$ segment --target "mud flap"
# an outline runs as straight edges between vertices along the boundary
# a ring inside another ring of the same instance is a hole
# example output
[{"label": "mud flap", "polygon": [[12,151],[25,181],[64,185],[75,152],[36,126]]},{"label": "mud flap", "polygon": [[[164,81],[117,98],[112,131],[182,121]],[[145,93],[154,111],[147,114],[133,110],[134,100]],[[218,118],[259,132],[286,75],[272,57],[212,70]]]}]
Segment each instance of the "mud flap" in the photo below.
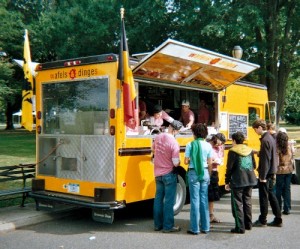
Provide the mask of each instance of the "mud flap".
[{"label": "mud flap", "polygon": [[39,211],[52,211],[56,212],[59,211],[63,211],[76,209],[79,208],[73,205],[67,205],[59,203],[53,201],[43,200],[35,200],[36,204],[36,210]]},{"label": "mud flap", "polygon": [[92,212],[92,217],[94,221],[99,222],[112,224],[114,220],[114,211],[112,210],[99,210],[93,209]]}]

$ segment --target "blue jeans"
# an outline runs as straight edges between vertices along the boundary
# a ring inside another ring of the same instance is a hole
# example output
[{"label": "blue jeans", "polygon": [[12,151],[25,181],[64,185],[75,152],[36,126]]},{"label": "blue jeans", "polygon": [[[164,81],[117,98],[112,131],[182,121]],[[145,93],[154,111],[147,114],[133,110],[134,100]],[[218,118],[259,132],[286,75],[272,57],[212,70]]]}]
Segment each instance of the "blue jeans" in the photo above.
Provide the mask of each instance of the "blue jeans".
[{"label": "blue jeans", "polygon": [[208,169],[204,169],[204,180],[199,181],[197,176],[195,170],[189,170],[188,175],[189,188],[190,196],[190,231],[195,233],[199,233],[200,225],[202,231],[208,232],[210,227],[209,211],[208,202],[208,187],[210,180]]},{"label": "blue jeans", "polygon": [[172,229],[174,226],[174,211],[173,209],[175,202],[177,183],[177,175],[173,173],[169,173],[162,176],[155,177],[156,185],[156,193],[154,201],[154,225],[155,229],[159,229],[168,230]]},{"label": "blue jeans", "polygon": [[288,174],[277,174],[276,177],[276,197],[277,197],[280,209],[282,209],[282,198],[283,200],[283,211],[288,212],[290,211],[291,207],[291,186],[290,188],[291,183],[292,173]]}]

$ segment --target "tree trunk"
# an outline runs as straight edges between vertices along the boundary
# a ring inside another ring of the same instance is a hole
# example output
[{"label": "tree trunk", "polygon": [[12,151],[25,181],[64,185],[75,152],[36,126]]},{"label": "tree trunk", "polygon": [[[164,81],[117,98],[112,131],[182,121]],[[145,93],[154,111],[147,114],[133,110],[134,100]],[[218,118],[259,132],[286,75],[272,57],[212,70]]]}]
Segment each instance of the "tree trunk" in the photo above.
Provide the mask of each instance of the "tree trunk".
[{"label": "tree trunk", "polygon": [[9,102],[7,102],[6,110],[5,115],[6,113],[6,126],[5,130],[14,130],[15,128],[14,129],[13,118],[13,111],[12,104]]}]

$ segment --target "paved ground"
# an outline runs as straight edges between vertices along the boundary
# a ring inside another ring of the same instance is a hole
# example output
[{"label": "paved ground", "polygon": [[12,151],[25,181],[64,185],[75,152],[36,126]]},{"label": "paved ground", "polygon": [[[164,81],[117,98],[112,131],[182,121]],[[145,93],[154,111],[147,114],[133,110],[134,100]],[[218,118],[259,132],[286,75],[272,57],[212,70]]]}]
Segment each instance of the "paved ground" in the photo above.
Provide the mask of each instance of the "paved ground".
[{"label": "paved ground", "polygon": [[44,222],[47,221],[64,217],[70,214],[69,210],[62,209],[58,211],[54,212],[48,211],[36,211],[34,202],[25,206],[25,207],[16,206],[3,208],[0,208],[0,232],[6,232],[14,230],[23,227]]},{"label": "paved ground", "polygon": [[[35,211],[35,206],[33,203],[28,205],[25,207],[17,207],[19,206],[4,208],[0,208],[0,233],[7,232],[23,227],[40,223],[54,219],[58,219],[74,213],[67,210],[61,210],[56,212],[42,211]],[[284,220],[284,226],[289,226],[288,222],[294,221],[299,219],[300,211],[300,185],[292,185],[292,210],[290,216],[283,216]],[[223,221],[228,220],[233,222],[232,219],[230,207],[230,194],[226,194],[220,201],[215,203],[215,213],[218,214]],[[253,221],[256,220],[259,214],[258,195],[258,190],[254,188],[253,193]],[[215,225],[215,229],[222,229],[222,225]],[[269,219],[273,218],[270,210],[269,215]],[[184,213],[186,208],[185,207],[183,211]]]}]

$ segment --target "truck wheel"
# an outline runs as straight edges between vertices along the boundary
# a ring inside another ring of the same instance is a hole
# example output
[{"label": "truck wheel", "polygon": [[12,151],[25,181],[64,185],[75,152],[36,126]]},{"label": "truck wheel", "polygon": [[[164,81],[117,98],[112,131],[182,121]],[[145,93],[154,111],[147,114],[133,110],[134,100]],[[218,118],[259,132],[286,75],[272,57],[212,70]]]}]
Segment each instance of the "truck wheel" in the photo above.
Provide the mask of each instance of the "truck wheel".
[{"label": "truck wheel", "polygon": [[186,199],[186,186],[185,182],[181,176],[179,174],[178,176],[178,181],[177,185],[176,196],[174,208],[174,215],[177,215],[182,209],[185,203]]}]

